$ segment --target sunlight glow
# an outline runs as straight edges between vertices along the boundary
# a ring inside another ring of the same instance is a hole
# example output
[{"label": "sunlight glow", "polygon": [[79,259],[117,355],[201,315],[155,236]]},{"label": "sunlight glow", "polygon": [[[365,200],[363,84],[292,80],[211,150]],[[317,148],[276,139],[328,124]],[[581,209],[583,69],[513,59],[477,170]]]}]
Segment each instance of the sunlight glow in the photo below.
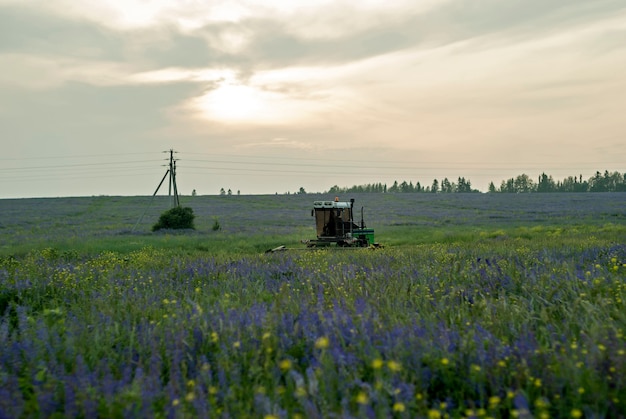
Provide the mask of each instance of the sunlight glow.
[{"label": "sunlight glow", "polygon": [[279,91],[269,90],[253,85],[246,85],[231,81],[224,82],[217,88],[208,92],[202,96],[195,99],[190,104],[192,108],[199,112],[200,118],[227,123],[282,124],[304,119],[309,117],[320,109],[320,104],[303,98],[293,97]]},{"label": "sunlight glow", "polygon": [[255,89],[241,85],[223,85],[200,99],[200,106],[206,113],[209,118],[230,121],[250,119],[255,119],[263,110],[263,102],[268,98],[263,98],[261,93]]}]

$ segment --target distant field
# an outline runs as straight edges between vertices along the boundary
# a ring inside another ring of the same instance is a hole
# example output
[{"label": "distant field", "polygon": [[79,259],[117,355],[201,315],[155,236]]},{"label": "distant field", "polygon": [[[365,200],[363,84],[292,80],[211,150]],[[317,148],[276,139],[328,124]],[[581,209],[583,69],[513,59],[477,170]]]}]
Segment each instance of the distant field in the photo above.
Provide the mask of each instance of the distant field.
[{"label": "distant field", "polygon": [[[335,198],[331,196],[307,194],[302,195],[234,196],[201,196],[181,198],[182,205],[192,207],[196,216],[196,231],[175,237],[151,232],[151,227],[169,206],[168,197],[97,197],[0,200],[0,254],[8,255],[51,246],[85,251],[112,250],[125,251],[136,250],[146,245],[196,247],[224,251],[232,246],[241,251],[254,253],[268,246],[297,243],[314,235],[313,219],[310,215],[313,200]],[[406,245],[435,241],[476,238],[481,234],[529,234],[529,230],[582,227],[585,234],[589,228],[600,229],[611,225],[622,226],[626,225],[626,193],[604,193],[556,194],[360,194],[341,196],[341,200],[356,199],[355,205],[359,210],[363,205],[366,224],[377,231],[377,241],[391,245]],[[211,229],[217,219],[222,230],[215,232]]]},{"label": "distant field", "polygon": [[626,194],[485,194],[374,194],[354,195],[357,209],[364,205],[365,223],[374,230],[384,249],[310,250],[264,254],[265,250],[282,244],[302,249],[301,239],[313,238],[312,201],[333,196],[306,195],[182,197],[182,205],[194,208],[197,230],[151,233],[151,227],[168,207],[167,198],[132,197],[107,197],[0,200],[0,417],[282,418],[371,417],[521,417],[621,418],[626,410]]}]

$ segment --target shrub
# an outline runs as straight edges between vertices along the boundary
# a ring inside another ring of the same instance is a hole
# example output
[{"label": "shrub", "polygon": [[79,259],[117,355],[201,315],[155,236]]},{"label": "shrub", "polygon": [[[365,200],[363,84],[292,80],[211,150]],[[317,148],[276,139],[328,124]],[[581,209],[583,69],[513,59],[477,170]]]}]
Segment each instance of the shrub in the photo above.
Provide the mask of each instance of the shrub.
[{"label": "shrub", "polygon": [[194,223],[193,223],[195,216],[191,207],[175,207],[161,214],[158,222],[152,227],[152,231],[156,231],[162,229],[194,229]]}]

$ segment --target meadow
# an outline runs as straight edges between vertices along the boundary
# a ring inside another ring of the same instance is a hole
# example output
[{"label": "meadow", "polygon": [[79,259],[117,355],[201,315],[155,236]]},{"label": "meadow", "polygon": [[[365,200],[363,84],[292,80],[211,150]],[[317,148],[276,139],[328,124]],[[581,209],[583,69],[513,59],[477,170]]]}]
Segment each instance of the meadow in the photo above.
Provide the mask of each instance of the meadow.
[{"label": "meadow", "polygon": [[[364,205],[365,223],[374,230],[383,249],[305,250],[299,240],[313,237],[312,201],[333,198],[321,195],[217,196],[182,197],[182,205],[192,207],[197,218],[195,231],[149,231],[168,204],[167,197],[106,197],[0,200],[0,417],[257,417],[261,418],[408,417],[623,417],[626,407],[626,193],[575,194],[355,194],[357,209]],[[294,251],[265,254],[265,250],[282,244]]]}]

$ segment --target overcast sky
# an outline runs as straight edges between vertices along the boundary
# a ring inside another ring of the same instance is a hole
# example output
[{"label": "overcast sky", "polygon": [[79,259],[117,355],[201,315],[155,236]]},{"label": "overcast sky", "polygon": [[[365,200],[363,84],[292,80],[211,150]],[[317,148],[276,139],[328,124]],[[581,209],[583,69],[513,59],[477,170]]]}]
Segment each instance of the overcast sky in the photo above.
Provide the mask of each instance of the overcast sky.
[{"label": "overcast sky", "polygon": [[0,198],[45,196],[152,195],[166,170],[167,150],[176,149],[178,186],[180,193],[217,194],[221,188],[248,194],[327,190],[331,187],[402,180],[429,185],[436,179],[465,177],[478,190],[524,173],[536,179],[543,171],[558,180],[571,176],[591,177],[597,170],[626,172],[626,3],[622,0],[451,0],[204,1],[190,0],[0,0],[0,177]]}]

